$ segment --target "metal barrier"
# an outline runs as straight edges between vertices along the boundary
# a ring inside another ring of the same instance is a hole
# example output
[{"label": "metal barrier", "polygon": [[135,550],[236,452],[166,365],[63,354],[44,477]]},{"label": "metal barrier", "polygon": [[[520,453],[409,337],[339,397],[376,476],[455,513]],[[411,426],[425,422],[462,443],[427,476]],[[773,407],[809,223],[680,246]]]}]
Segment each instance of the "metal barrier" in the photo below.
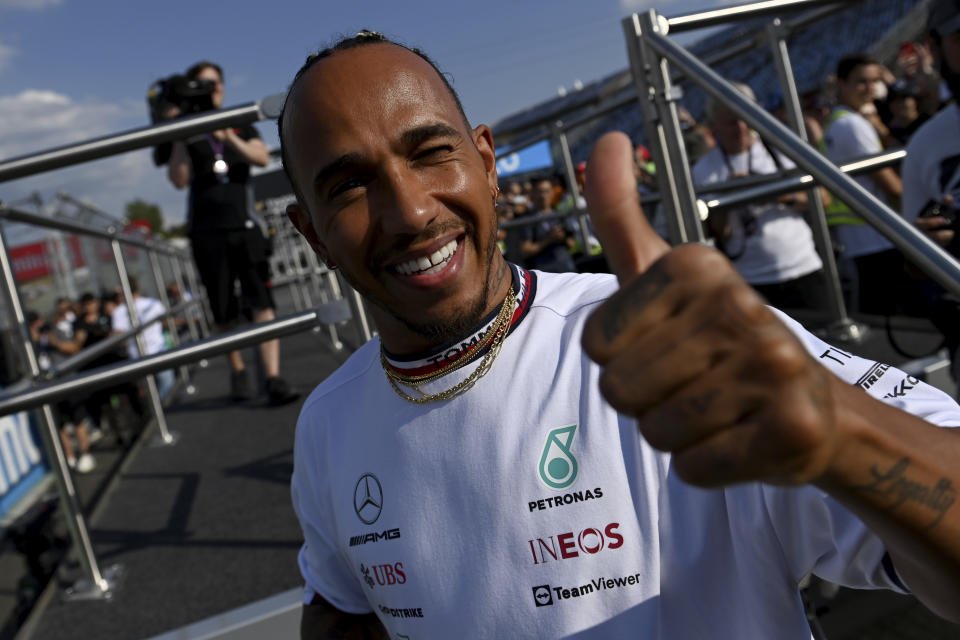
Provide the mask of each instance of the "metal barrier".
[{"label": "metal barrier", "polygon": [[[738,6],[691,14],[668,19],[653,10],[628,17],[623,21],[633,75],[652,139],[661,142],[652,149],[657,158],[659,186],[665,199],[665,209],[674,240],[702,240],[701,221],[705,207],[694,191],[676,113],[676,103],[679,98],[670,77],[669,64],[673,64],[708,94],[743,119],[762,136],[875,227],[928,275],[951,292],[960,293],[960,264],[921,232],[847,176],[803,140],[800,104],[789,63],[783,23],[777,18],[770,25],[768,33],[792,124],[800,134],[793,132],[744,96],[706,65],[666,36],[671,29],[684,30],[709,26],[727,20],[776,14],[827,3],[822,0],[768,0]],[[810,223],[830,281],[836,324],[847,328],[853,324],[846,314],[822,208]]]},{"label": "metal barrier", "polygon": [[[341,293],[348,286],[313,257],[307,269],[292,269],[287,282],[293,285],[293,296],[299,309],[301,299],[313,307],[306,281],[319,290],[322,306],[242,330],[211,337],[212,316],[189,253],[119,231],[118,219],[61,193],[57,198],[96,217],[107,225],[104,229],[62,217],[50,217],[26,212],[0,203],[0,219],[107,241],[130,317],[131,329],[71,357],[52,370],[52,382],[40,369],[27,323],[4,229],[0,225],[0,281],[19,333],[19,341],[32,385],[0,395],[0,416],[38,407],[43,443],[52,465],[71,538],[77,550],[84,577],[65,592],[72,599],[110,598],[120,568],[115,566],[100,570],[58,433],[51,403],[77,394],[144,377],[161,445],[175,444],[177,436],[168,429],[154,374],[177,366],[188,393],[194,391],[186,364],[286,335],[327,325],[335,349],[343,348],[334,326],[356,317],[358,341],[367,341],[374,335],[359,294],[351,290],[345,298]],[[278,95],[250,104],[155,125],[0,162],[0,183],[213,130],[277,117],[284,96]],[[153,282],[167,313],[144,324],[138,319],[123,247],[133,247],[146,251]],[[176,327],[170,326],[174,348],[152,356],[147,356],[142,331],[153,322],[169,322],[180,313],[185,316],[190,338],[189,344],[179,344]],[[136,341],[139,359],[63,377],[131,337]],[[181,293],[192,291],[195,299],[170,307],[161,262],[163,257]],[[39,206],[43,203],[36,195],[30,200]],[[290,252],[293,248],[281,244],[279,250]]]}]

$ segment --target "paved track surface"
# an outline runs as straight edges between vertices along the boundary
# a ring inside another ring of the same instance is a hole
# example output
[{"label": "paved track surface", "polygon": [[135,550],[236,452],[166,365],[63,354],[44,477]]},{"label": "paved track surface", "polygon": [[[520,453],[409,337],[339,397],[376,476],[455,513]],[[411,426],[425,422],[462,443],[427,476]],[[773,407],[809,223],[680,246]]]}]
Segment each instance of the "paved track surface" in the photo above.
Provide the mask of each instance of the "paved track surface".
[{"label": "paved track surface", "polygon": [[[288,498],[294,425],[302,400],[282,408],[267,407],[264,398],[237,405],[227,401],[227,368],[224,358],[217,358],[205,369],[194,369],[197,395],[178,394],[168,410],[168,424],[180,437],[174,447],[151,447],[155,429],[151,428],[125,458],[107,439],[98,446],[98,471],[78,478],[81,495],[88,510],[93,541],[102,568],[119,563],[126,573],[110,601],[64,602],[62,589],[81,574],[76,563],[65,563],[19,637],[40,640],[147,638],[299,586],[300,582],[295,560],[302,537]],[[822,623],[829,640],[960,639],[960,628],[940,621],[912,599],[888,593],[843,592],[823,605]],[[308,392],[346,357],[331,350],[325,333],[303,333],[281,340],[284,373],[301,391]],[[8,549],[0,554],[0,617],[11,611],[17,577],[23,570],[19,559]],[[882,331],[875,331],[871,340],[855,350],[882,361],[903,361],[890,348]],[[921,331],[899,333],[903,343],[922,351],[938,341]]]}]

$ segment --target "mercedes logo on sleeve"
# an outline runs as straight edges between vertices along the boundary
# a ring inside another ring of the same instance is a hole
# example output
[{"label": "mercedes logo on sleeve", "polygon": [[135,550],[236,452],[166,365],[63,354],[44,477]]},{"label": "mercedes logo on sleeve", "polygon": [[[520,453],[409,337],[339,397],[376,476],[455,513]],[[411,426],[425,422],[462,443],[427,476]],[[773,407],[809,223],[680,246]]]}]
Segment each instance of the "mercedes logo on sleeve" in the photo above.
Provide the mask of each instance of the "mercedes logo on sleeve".
[{"label": "mercedes logo on sleeve", "polygon": [[382,488],[378,479],[373,474],[367,473],[361,476],[355,488],[354,497],[354,505],[356,514],[361,521],[368,525],[374,524],[380,516],[383,500]]}]

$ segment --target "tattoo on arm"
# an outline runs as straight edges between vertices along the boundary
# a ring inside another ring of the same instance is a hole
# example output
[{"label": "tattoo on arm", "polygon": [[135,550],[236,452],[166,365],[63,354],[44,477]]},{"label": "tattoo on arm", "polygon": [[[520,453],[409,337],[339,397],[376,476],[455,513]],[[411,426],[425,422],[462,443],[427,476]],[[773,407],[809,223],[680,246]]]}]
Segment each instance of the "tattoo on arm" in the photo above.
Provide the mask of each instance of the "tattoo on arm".
[{"label": "tattoo on arm", "polygon": [[657,298],[672,281],[663,264],[658,262],[626,289],[615,294],[609,301],[603,317],[603,331],[606,341],[614,341],[629,323],[632,317],[640,312],[652,301]]},{"label": "tattoo on arm", "polygon": [[884,509],[890,513],[906,503],[919,504],[933,512],[932,517],[926,528],[930,530],[937,526],[943,517],[952,507],[958,495],[949,478],[941,477],[934,486],[913,480],[905,476],[910,464],[910,459],[905,457],[893,464],[889,469],[881,470],[875,465],[870,468],[872,479],[869,483],[852,488],[868,494],[890,499]]}]

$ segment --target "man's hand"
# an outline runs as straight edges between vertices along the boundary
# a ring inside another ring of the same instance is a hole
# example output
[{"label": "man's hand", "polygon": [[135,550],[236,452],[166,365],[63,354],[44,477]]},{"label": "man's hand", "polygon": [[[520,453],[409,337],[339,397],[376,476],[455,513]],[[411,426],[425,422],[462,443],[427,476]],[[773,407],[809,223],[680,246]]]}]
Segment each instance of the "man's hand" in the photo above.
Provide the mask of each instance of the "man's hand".
[{"label": "man's hand", "polygon": [[832,392],[833,376],[810,357],[800,343],[721,254],[705,246],[686,245],[671,250],[652,230],[639,207],[631,164],[631,143],[623,134],[609,134],[599,141],[589,159],[585,190],[593,225],[622,288],[588,319],[582,341],[587,354],[604,368],[600,383],[603,395],[617,410],[636,417],[643,436],[653,447],[672,453],[677,473],[685,480],[703,487],[756,480],[782,484],[808,483],[823,475],[839,447]]},{"label": "man's hand", "polygon": [[947,219],[941,216],[918,217],[914,222],[915,226],[926,234],[932,240],[941,246],[945,247],[950,244],[954,237],[954,232]]}]

